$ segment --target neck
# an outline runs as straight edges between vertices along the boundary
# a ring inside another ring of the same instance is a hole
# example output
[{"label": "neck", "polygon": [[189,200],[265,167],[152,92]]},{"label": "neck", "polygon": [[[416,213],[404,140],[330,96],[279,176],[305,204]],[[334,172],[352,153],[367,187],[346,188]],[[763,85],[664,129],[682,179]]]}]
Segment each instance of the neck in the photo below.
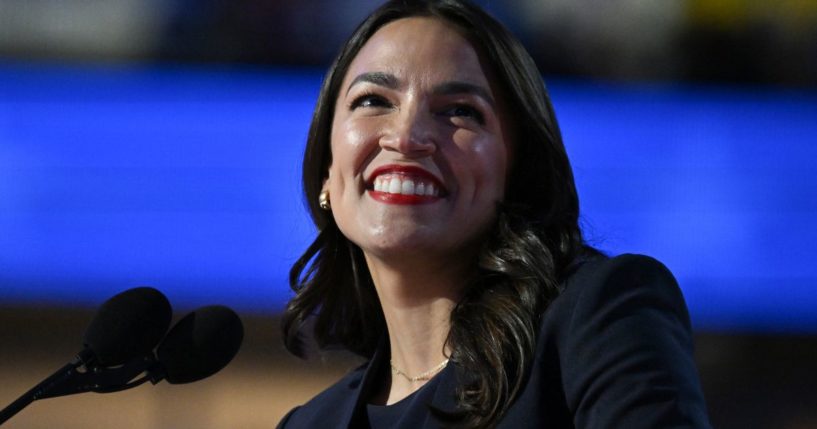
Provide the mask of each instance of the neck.
[{"label": "neck", "polygon": [[[418,389],[439,371],[432,371],[448,358],[450,353],[446,346],[450,325],[451,312],[460,298],[467,280],[468,270],[465,264],[459,266],[448,263],[430,263],[426,261],[418,266],[407,267],[404,260],[399,266],[386,263],[382,260],[367,256],[367,261],[383,310],[390,340],[390,354],[392,363],[404,376],[392,372],[384,387],[384,394],[379,400],[387,404],[396,402]],[[434,372],[428,378],[409,380],[430,371]]]}]

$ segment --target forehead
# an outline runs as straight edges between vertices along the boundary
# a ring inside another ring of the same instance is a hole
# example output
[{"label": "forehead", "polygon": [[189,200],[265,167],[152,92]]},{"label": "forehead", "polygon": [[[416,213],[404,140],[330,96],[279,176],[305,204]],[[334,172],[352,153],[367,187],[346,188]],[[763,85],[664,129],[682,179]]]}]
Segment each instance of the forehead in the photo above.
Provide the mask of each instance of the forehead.
[{"label": "forehead", "polygon": [[411,17],[397,20],[383,26],[366,42],[351,63],[344,79],[344,88],[358,74],[376,71],[393,74],[399,79],[414,80],[424,83],[431,83],[443,80],[459,80],[488,85],[488,79],[481,60],[476,50],[463,34],[452,24],[436,18],[424,17]]}]

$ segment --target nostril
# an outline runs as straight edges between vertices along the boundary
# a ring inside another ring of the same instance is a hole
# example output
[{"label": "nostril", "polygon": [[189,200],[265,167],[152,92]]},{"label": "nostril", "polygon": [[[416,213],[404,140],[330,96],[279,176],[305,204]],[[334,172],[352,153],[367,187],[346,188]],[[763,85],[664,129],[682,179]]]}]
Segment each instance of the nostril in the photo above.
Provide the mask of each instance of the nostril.
[{"label": "nostril", "polygon": [[436,151],[436,144],[430,128],[424,125],[422,121],[414,121],[408,120],[403,123],[396,124],[381,137],[380,144],[384,149],[402,153],[403,154],[416,156],[420,155],[424,156]]},{"label": "nostril", "polygon": [[425,138],[405,137],[407,138],[399,138],[385,139],[381,140],[381,144],[385,149],[399,152],[407,155],[414,154],[428,154],[433,152],[436,150],[436,146],[431,139]]}]

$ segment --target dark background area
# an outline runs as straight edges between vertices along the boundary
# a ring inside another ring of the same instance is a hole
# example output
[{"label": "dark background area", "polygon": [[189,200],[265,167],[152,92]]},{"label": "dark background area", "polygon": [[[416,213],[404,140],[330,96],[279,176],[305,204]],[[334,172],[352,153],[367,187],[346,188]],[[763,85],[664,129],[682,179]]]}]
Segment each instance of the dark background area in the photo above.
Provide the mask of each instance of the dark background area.
[{"label": "dark background area", "polygon": [[[514,30],[525,43],[545,75],[608,80],[637,80],[767,84],[806,87],[817,85],[817,3],[806,0],[760,2],[737,0],[668,0],[649,2],[630,0],[534,0],[482,1],[477,1]],[[0,5],[0,56],[7,58],[70,61],[182,62],[326,67],[354,26],[380,2],[373,0],[337,1],[309,0],[294,2],[275,0],[67,0],[58,2],[41,0],[1,0]]]}]

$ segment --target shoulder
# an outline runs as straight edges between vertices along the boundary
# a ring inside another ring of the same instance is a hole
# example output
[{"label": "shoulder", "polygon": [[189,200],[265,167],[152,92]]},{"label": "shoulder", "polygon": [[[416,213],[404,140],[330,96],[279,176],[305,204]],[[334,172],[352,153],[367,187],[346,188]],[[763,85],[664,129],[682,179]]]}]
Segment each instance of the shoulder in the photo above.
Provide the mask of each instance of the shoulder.
[{"label": "shoulder", "polygon": [[634,254],[624,254],[612,258],[598,257],[587,261],[575,269],[565,281],[563,291],[546,310],[543,318],[542,339],[548,342],[555,342],[560,353],[582,351],[592,347],[613,349],[612,343],[617,343],[617,348],[625,347],[646,349],[664,346],[668,342],[691,352],[692,348],[691,323],[684,298],[675,278],[666,266],[652,257]]},{"label": "shoulder", "polygon": [[688,329],[690,325],[689,318],[684,299],[675,277],[665,265],[652,257],[636,254],[623,254],[612,258],[600,256],[586,261],[577,267],[573,271],[564,281],[562,294],[554,300],[547,312],[552,317],[556,317],[572,323],[580,322],[583,317],[605,310],[614,310],[623,317],[622,311],[640,312],[657,310],[669,312],[678,319]]},{"label": "shoulder", "polygon": [[599,257],[583,263],[565,280],[562,294],[553,301],[544,314],[539,338],[546,350],[551,350],[559,370],[565,401],[578,427],[592,427],[610,425],[614,427],[708,427],[705,406],[693,356],[693,342],[689,316],[682,294],[674,277],[664,264],[648,256],[626,254],[611,258]]},{"label": "shoulder", "polygon": [[601,287],[625,283],[630,284],[634,283],[641,284],[654,282],[675,284],[675,280],[668,268],[661,262],[649,256],[637,254],[623,254],[613,257],[599,256],[588,260],[576,267],[571,275],[565,280],[565,290],[576,289],[578,284],[585,286],[589,284]]},{"label": "shoulder", "polygon": [[360,386],[369,363],[368,362],[351,371],[338,381],[318,394],[306,403],[291,410],[279,423],[277,428],[321,427],[325,425],[327,421],[341,421],[344,414],[353,410]]}]

